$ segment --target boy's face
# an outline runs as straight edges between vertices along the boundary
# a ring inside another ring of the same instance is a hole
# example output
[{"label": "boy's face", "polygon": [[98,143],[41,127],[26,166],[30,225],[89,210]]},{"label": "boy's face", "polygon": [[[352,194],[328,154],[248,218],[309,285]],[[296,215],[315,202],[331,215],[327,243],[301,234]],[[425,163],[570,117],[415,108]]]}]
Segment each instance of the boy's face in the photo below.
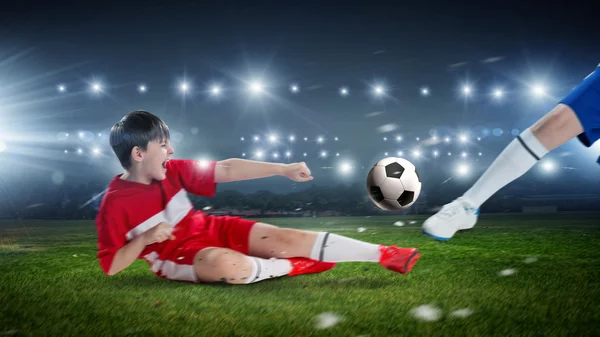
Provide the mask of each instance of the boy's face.
[{"label": "boy's face", "polygon": [[149,142],[146,150],[142,157],[141,163],[142,171],[148,177],[157,180],[164,180],[166,177],[166,163],[174,152],[174,150],[171,146],[169,139],[165,140],[159,140],[161,139]]}]

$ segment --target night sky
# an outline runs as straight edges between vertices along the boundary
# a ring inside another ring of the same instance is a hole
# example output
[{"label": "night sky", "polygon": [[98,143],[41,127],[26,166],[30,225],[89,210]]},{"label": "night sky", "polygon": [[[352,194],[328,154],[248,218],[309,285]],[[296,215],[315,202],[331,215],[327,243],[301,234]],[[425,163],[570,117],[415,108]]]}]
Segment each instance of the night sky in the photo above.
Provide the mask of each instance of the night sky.
[{"label": "night sky", "polygon": [[[331,175],[324,167],[334,167],[338,160],[348,158],[358,167],[367,166],[384,157],[384,152],[409,151],[434,132],[443,137],[468,133],[472,143],[465,149],[473,156],[484,151],[477,170],[482,171],[512,138],[511,129],[522,130],[544,114],[600,63],[600,31],[592,2],[521,2],[475,3],[455,2],[443,6],[427,2],[410,5],[342,2],[325,5],[222,2],[218,5],[199,1],[128,1],[127,5],[111,5],[107,2],[38,3],[28,2],[5,4],[0,15],[0,131],[7,150],[0,155],[6,180],[16,182],[33,179],[49,181],[52,172],[60,171],[75,182],[93,177],[106,180],[121,172],[105,137],[110,127],[129,111],[140,109],[149,110],[165,120],[175,134],[175,157],[222,159],[254,153],[260,145],[253,144],[252,137],[278,133],[281,143],[278,147],[262,146],[266,153],[293,151],[292,158],[271,161],[306,161],[313,170],[316,184],[327,184]],[[566,166],[598,172],[593,152],[574,143],[561,150],[565,153],[587,153]],[[268,188],[286,192],[293,184],[275,179],[238,185],[242,189]],[[266,94],[251,98],[246,87],[250,79],[262,79]],[[533,83],[543,83],[548,89],[548,96],[533,100],[528,90]],[[101,157],[75,156],[77,147],[89,151],[92,146],[101,148]],[[88,142],[74,139],[79,130],[104,134]],[[428,165],[430,177],[438,172],[440,181],[451,175],[442,166]],[[208,89],[217,82],[224,90],[219,100],[210,96]],[[467,83],[475,89],[472,98],[461,97],[461,87]],[[380,84],[387,90],[383,98],[373,97],[372,86]],[[490,94],[495,87],[503,87],[505,98],[495,101]],[[184,98],[178,91],[178,85],[185,80],[191,88]],[[90,93],[89,86],[96,81],[104,87],[100,94]],[[390,132],[379,132],[377,128],[391,123],[397,128]],[[61,131],[74,135],[67,142],[56,137]],[[434,162],[434,158],[423,158],[418,168]],[[296,145],[287,145],[287,136],[296,135]],[[503,135],[495,137],[488,132],[501,127]],[[350,95],[342,98],[339,88],[348,87]],[[300,93],[289,92],[290,84],[298,84]],[[142,82],[149,90],[141,95],[137,89]],[[361,171],[353,179],[363,182],[366,172]],[[419,91],[426,86],[432,95],[424,97]],[[323,145],[314,141],[319,135],[327,139]],[[402,135],[402,144],[393,143],[395,135]],[[56,90],[60,83],[68,89],[64,94]],[[317,157],[323,149],[330,155],[325,159]],[[19,190],[7,182],[13,194]],[[420,146],[425,151],[432,151],[432,146]]]}]

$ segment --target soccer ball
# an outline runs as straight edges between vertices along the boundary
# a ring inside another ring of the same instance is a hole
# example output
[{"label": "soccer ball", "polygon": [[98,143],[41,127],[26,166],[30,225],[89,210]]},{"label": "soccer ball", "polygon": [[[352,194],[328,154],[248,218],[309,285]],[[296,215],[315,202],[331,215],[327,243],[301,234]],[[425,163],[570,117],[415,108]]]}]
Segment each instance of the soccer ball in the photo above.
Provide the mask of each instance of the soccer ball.
[{"label": "soccer ball", "polygon": [[369,197],[375,205],[384,210],[400,210],[408,208],[417,200],[421,190],[422,185],[420,177],[414,165],[404,158],[388,157],[377,162],[371,169],[367,177],[367,188]]}]

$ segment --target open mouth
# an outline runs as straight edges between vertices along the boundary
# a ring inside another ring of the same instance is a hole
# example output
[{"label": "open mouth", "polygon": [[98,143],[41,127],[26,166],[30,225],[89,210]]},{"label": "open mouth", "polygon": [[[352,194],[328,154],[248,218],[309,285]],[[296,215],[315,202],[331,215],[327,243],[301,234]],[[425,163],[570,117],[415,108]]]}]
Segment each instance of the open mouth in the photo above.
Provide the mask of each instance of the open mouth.
[{"label": "open mouth", "polygon": [[162,163],[162,166],[165,170],[166,168],[166,163],[171,159],[168,159]]}]

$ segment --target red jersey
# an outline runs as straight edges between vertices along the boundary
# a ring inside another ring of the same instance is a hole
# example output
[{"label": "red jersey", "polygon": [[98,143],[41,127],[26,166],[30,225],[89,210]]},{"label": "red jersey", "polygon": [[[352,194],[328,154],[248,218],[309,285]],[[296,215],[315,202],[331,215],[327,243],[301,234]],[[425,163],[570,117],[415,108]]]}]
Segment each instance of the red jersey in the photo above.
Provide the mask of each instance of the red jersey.
[{"label": "red jersey", "polygon": [[204,233],[209,220],[203,212],[194,210],[187,193],[212,197],[216,190],[216,183],[214,178],[216,162],[199,162],[192,160],[169,160],[166,165],[166,179],[159,181],[154,180],[151,184],[143,184],[120,179],[121,175],[116,175],[110,183],[107,191],[102,200],[96,220],[96,225],[98,233],[98,245],[99,249],[97,255],[102,269],[107,275],[116,252],[131,240],[162,222],[166,222],[174,227],[173,233],[177,239],[148,245],[138,257],[146,260],[152,265],[156,261],[170,255],[176,248],[185,243],[186,238],[191,238]]}]

